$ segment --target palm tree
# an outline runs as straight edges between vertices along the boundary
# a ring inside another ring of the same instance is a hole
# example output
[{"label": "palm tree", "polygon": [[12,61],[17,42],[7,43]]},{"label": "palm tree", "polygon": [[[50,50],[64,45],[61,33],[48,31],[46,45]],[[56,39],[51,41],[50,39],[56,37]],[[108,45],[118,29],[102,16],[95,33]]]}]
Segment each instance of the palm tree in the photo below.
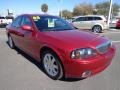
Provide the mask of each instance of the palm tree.
[{"label": "palm tree", "polygon": [[46,13],[48,10],[48,5],[46,4],[42,4],[41,8],[42,12]]}]

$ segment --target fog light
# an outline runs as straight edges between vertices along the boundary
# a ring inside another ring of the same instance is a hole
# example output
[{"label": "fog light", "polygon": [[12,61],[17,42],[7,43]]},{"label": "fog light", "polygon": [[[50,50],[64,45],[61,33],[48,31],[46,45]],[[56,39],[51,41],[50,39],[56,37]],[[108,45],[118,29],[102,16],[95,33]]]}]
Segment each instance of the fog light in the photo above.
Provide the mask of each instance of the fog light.
[{"label": "fog light", "polygon": [[90,71],[85,71],[84,73],[83,71],[82,78],[90,77],[89,76],[93,73]]}]

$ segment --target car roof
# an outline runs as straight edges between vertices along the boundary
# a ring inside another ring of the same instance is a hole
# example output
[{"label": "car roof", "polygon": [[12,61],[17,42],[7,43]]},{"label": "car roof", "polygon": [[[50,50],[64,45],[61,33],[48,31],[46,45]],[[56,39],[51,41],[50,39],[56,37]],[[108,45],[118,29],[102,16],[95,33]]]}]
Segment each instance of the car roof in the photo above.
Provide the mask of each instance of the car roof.
[{"label": "car roof", "polygon": [[18,16],[53,16],[55,15],[43,14],[22,14],[20,15]]},{"label": "car roof", "polygon": [[104,17],[104,15],[85,15],[81,16],[77,16],[80,17],[89,17],[87,16],[94,17]]}]

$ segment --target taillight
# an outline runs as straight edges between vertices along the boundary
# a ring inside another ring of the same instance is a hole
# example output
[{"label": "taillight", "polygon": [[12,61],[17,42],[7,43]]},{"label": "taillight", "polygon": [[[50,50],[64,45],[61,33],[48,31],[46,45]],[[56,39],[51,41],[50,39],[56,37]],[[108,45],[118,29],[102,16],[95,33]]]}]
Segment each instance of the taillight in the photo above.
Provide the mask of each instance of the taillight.
[{"label": "taillight", "polygon": [[120,21],[119,19],[117,23],[120,23]]},{"label": "taillight", "polygon": [[107,23],[107,21],[103,21],[106,23]]},{"label": "taillight", "polygon": [[0,22],[2,23],[3,21],[2,19]]}]

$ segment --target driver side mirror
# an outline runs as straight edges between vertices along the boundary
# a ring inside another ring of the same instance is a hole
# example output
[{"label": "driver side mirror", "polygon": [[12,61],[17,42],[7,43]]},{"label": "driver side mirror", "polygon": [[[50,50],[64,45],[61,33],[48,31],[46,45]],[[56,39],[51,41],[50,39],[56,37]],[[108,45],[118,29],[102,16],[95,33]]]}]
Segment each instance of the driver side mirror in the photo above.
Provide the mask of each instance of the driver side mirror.
[{"label": "driver side mirror", "polygon": [[22,29],[28,31],[33,31],[33,28],[31,26],[27,25],[22,25]]}]

